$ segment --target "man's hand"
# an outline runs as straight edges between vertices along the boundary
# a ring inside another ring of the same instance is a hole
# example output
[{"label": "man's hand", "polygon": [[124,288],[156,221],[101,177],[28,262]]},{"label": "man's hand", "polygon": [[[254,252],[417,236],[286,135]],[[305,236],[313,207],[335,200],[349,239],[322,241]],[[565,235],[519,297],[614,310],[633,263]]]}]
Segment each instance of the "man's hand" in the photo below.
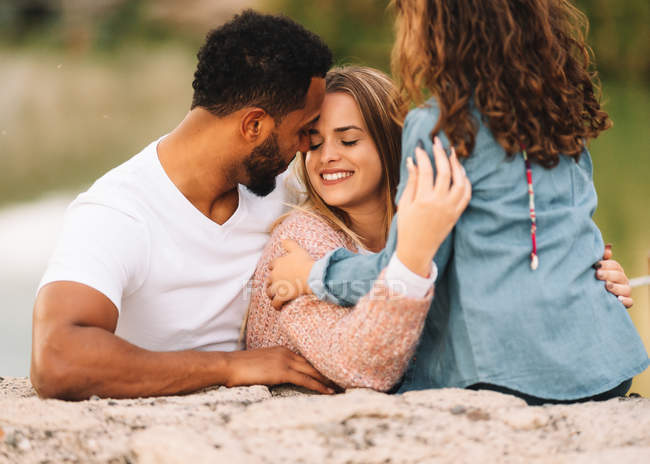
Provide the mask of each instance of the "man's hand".
[{"label": "man's hand", "polygon": [[606,244],[602,262],[601,260],[594,265],[596,269],[596,277],[598,280],[605,281],[605,285],[608,291],[618,297],[619,301],[628,309],[633,306],[634,301],[631,297],[631,286],[623,268],[618,262],[612,259],[613,254],[611,244]]},{"label": "man's hand", "polygon": [[274,260],[269,266],[269,281],[267,287],[267,294],[271,300],[272,305],[275,309],[279,309],[286,303],[296,298],[301,295],[312,293],[308,285],[308,278],[314,262],[306,251],[299,246],[294,240],[284,240],[281,244],[288,253]]},{"label": "man's hand", "polygon": [[335,385],[318,371],[303,357],[284,347],[279,346],[270,348],[232,352],[227,354],[227,387],[262,384],[267,385],[276,385],[286,383],[302,386],[315,391],[326,394],[333,394]]}]

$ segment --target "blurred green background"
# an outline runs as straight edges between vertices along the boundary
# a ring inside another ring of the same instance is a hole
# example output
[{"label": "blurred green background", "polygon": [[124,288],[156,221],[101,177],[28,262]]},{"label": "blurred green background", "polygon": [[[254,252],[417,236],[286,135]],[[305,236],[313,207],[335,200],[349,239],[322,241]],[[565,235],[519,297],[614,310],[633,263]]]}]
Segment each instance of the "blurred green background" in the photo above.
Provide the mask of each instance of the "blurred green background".
[{"label": "blurred green background", "polygon": [[[389,71],[389,58],[393,37],[393,18],[384,0],[321,0],[314,2],[299,0],[107,0],[1,0],[0,13],[0,207],[32,201],[51,191],[79,192],[101,174],[136,153],[149,142],[173,128],[189,109],[196,52],[206,32],[245,7],[287,14],[322,36],[333,49],[337,63],[362,63]],[[650,2],[646,0],[580,0],[576,4],[587,13],[591,23],[589,41],[595,52],[603,86],[603,102],[615,126],[591,144],[600,203],[595,218],[606,240],[614,244],[615,257],[623,264],[630,277],[649,273],[650,233]],[[631,314],[650,349],[650,305],[647,286],[635,290],[636,305]],[[650,372],[646,372],[634,387],[650,397]]]}]

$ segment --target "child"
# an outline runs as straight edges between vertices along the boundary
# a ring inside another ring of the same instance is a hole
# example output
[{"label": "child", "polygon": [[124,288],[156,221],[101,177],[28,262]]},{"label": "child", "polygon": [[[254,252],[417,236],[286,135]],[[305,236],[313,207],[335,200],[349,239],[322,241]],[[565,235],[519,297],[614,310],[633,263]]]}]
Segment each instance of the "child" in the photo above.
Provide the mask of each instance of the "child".
[{"label": "child", "polygon": [[[440,272],[435,295],[416,354],[403,379],[400,391],[437,387],[487,388],[519,395],[531,404],[609,398],[627,393],[632,377],[647,369],[648,355],[622,303],[594,278],[592,266],[603,256],[602,236],[591,218],[597,202],[592,176],[592,162],[584,143],[610,126],[608,115],[601,110],[593,89],[588,50],[578,26],[586,18],[565,0],[543,2],[504,0],[489,2],[481,0],[398,0],[398,29],[393,62],[406,94],[419,104],[422,100],[420,89],[426,88],[433,97],[407,115],[402,136],[402,175],[398,200],[406,180],[406,161],[420,140],[431,154],[433,141],[455,147],[473,187],[471,203],[434,257]],[[395,252],[397,231],[395,223],[384,251],[364,257],[339,248],[311,267],[309,286],[319,298],[347,305],[355,303]],[[437,214],[429,205],[422,205],[422,230],[428,216]],[[408,266],[397,246],[397,256]]]}]

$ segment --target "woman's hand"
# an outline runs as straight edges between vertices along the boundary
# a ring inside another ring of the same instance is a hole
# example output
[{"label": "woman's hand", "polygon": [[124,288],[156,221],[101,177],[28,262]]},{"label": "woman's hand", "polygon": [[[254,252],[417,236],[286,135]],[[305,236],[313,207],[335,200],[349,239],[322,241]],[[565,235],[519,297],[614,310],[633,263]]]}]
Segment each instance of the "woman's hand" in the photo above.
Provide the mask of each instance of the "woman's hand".
[{"label": "woman's hand", "polygon": [[280,243],[287,253],[275,259],[269,266],[269,281],[267,285],[267,294],[271,300],[271,304],[275,309],[279,309],[286,303],[304,294],[308,294],[312,293],[308,285],[308,278],[314,262],[306,251],[299,246],[294,240],[285,240]]},{"label": "woman's hand", "polygon": [[452,147],[449,160],[440,141],[436,136],[434,137],[433,152],[436,169],[436,179],[434,184],[433,170],[429,158],[424,150],[419,147],[414,150],[417,163],[415,167],[411,157],[407,158],[408,180],[398,206],[397,224],[398,228],[397,258],[412,271],[426,277],[431,270],[431,262],[440,245],[452,229],[469,202],[471,195],[471,185]]},{"label": "woman's hand", "polygon": [[606,289],[611,293],[618,297],[625,307],[629,309],[633,306],[634,301],[631,297],[631,289],[628,279],[622,266],[616,261],[612,259],[612,254],[611,245],[606,245],[602,261],[597,262],[594,266],[596,269],[596,278],[605,282]]}]

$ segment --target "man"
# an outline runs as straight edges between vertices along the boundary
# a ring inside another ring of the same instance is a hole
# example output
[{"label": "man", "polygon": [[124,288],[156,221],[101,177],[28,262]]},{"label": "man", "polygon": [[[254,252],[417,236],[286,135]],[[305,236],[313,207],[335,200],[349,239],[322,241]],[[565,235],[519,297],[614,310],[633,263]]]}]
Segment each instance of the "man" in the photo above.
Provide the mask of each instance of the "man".
[{"label": "man", "polygon": [[329,381],[301,357],[283,348],[236,352],[239,330],[248,302],[243,291],[267,239],[268,226],[282,213],[283,189],[276,187],[276,176],[285,170],[297,151],[308,151],[308,129],[317,120],[325,88],[324,77],[332,62],[331,53],[321,39],[288,19],[246,11],[211,33],[199,52],[191,110],[182,122],[168,135],[152,143],[136,156],[106,174],[68,207],[62,236],[39,287],[34,312],[31,381],[41,397],[81,399],[91,396],[132,397],[188,392],[211,385],[236,385],[292,383],[330,394]]}]

